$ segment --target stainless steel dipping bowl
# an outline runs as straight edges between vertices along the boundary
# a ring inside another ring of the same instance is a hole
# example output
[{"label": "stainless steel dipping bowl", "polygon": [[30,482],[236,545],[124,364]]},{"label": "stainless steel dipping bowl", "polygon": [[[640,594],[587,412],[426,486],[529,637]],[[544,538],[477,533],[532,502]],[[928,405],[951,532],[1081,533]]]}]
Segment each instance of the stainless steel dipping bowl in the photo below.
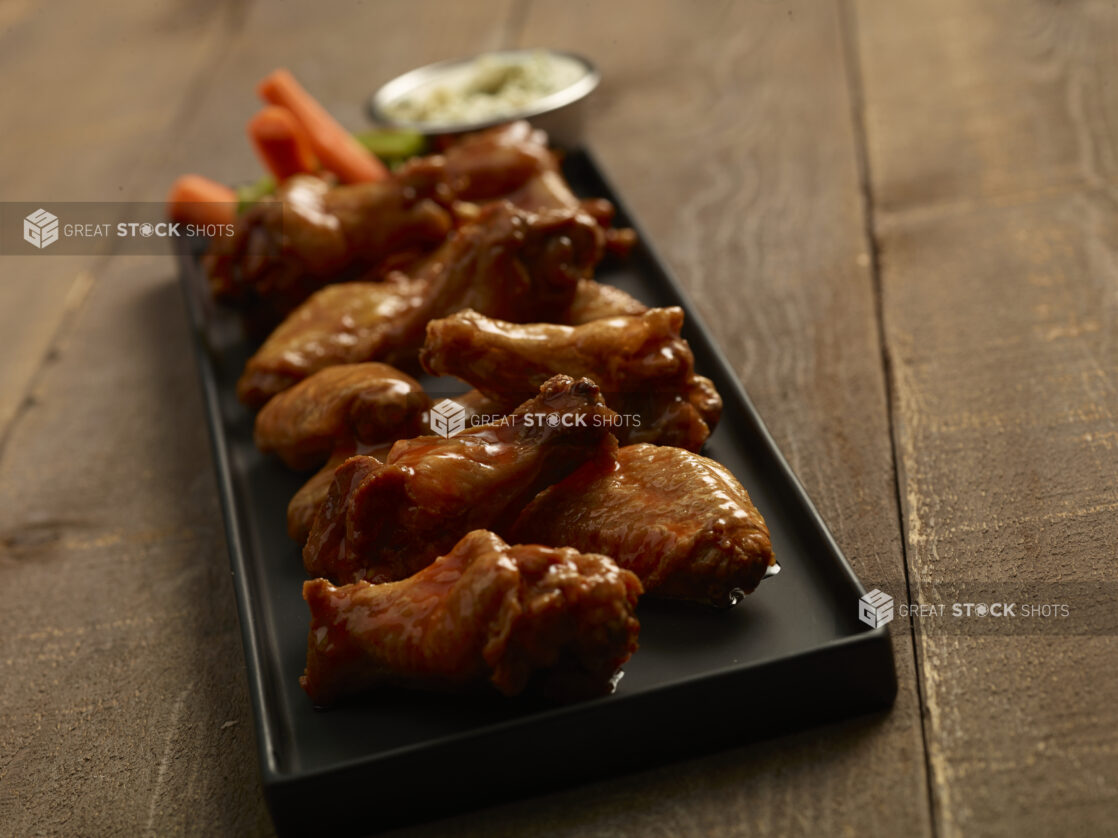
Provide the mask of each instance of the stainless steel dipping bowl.
[{"label": "stainless steel dipping bowl", "polygon": [[541,53],[578,64],[585,72],[569,85],[505,115],[468,122],[411,122],[394,119],[388,115],[387,109],[400,99],[450,83],[470,72],[479,55],[430,64],[405,73],[384,84],[370,99],[369,107],[373,120],[386,127],[414,131],[428,136],[467,133],[518,119],[527,119],[535,126],[547,132],[552,143],[567,148],[578,147],[582,142],[586,101],[599,84],[600,74],[594,64],[583,56],[558,50],[538,49],[524,49],[484,53],[498,58],[527,59]]}]

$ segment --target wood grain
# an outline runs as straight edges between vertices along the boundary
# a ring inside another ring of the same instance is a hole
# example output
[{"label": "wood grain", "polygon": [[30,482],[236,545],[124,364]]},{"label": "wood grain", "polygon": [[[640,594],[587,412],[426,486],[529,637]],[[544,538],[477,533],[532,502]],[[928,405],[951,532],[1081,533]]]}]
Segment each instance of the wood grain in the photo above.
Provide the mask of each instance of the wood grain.
[{"label": "wood grain", "polygon": [[[5,162],[0,167],[0,195],[6,201],[77,201],[120,202],[134,199],[136,165],[156,155],[195,79],[228,36],[231,21],[217,10],[187,12],[130,0],[114,4],[112,11],[70,0],[48,3],[26,0],[0,8],[0,74],[11,82],[4,86],[2,104]],[[10,425],[56,338],[64,337],[68,314],[80,303],[104,264],[104,256],[62,257],[44,252],[40,257],[4,257],[4,281],[0,283],[0,330],[5,340],[5,362],[0,369],[0,440]],[[162,199],[166,186],[157,184],[149,199]]]},{"label": "wood grain", "polygon": [[169,834],[205,822],[215,834],[246,834],[267,829],[252,754],[253,735],[244,679],[234,668],[243,664],[212,471],[203,454],[208,444],[179,296],[162,257],[137,257],[115,260],[93,288],[65,343],[39,378],[31,405],[20,414],[0,464],[0,574],[11,605],[0,613],[0,700],[6,722],[0,730],[0,821],[9,834]]},{"label": "wood grain", "polygon": [[942,623],[927,622],[919,638],[918,655],[925,696],[937,835],[1099,835],[1112,833],[1118,808],[1118,674],[1114,613],[1118,446],[1114,445],[1118,405],[1118,228],[1113,180],[1118,104],[1112,84],[1118,14],[1111,3],[857,4],[874,206],[909,566],[918,600],[925,603],[965,602],[976,587],[1025,601],[1065,601],[1073,619],[1067,632],[1030,636],[1010,627],[979,636]]},{"label": "wood grain", "polygon": [[506,42],[514,0],[484,0],[470,3],[408,2],[366,3],[337,0],[324,3],[257,3],[246,6],[236,40],[214,58],[211,70],[198,84],[189,107],[161,145],[161,154],[138,174],[138,200],[162,200],[171,179],[181,171],[196,171],[231,184],[253,181],[264,173],[245,137],[245,122],[262,105],[255,92],[256,83],[275,67],[285,66],[346,126],[356,130],[369,126],[365,103],[381,83],[415,66],[500,47]]},{"label": "wood grain", "polygon": [[1118,174],[1118,97],[1114,96],[1113,79],[1118,66],[1118,13],[1108,0],[1061,3],[1041,0],[987,0],[978,4],[965,0],[892,0],[886,3],[858,0],[858,27],[862,36],[861,58],[865,69],[867,138],[875,177],[874,204],[881,212],[928,205],[966,205],[976,201],[1007,200],[1083,186],[1113,184]]},{"label": "wood grain", "polygon": [[48,356],[50,347],[70,315],[80,307],[93,281],[91,258],[67,256],[53,257],[45,267],[36,257],[5,256],[6,263],[17,260],[24,263],[6,267],[4,281],[0,283],[0,331],[5,341],[4,362],[0,369],[0,451],[7,431],[18,412],[26,405],[32,381]]},{"label": "wood grain", "polygon": [[[173,453],[205,445],[178,297],[168,282],[166,259],[57,256],[5,257],[0,297],[6,358],[0,374],[0,498],[0,574],[12,605],[0,615],[3,675],[0,697],[5,723],[0,734],[0,822],[10,834],[136,834],[184,828],[200,816],[227,834],[268,828],[251,763],[239,757],[252,743],[243,679],[229,679],[228,666],[241,657],[210,470],[198,459]],[[0,186],[5,200],[118,202],[132,198],[136,165],[156,152],[208,57],[228,35],[229,23],[216,9],[187,11],[128,1],[107,8],[72,2],[6,4],[0,12],[0,67],[6,79],[2,116],[7,127]]]},{"label": "wood grain", "polygon": [[1118,797],[1118,713],[1112,699],[1118,689],[1113,601],[1118,582],[1115,563],[1118,449],[1113,443],[1118,409],[1118,346],[1115,342],[1115,249],[1118,244],[1110,195],[1076,195],[1064,199],[962,213],[924,223],[882,224],[881,241],[889,345],[895,362],[896,404],[909,556],[919,598],[925,602],[967,601],[976,581],[1014,601],[1026,590],[1031,601],[1071,601],[1076,636],[959,636],[933,625],[920,637],[938,815],[942,835],[1002,835],[1101,834],[1112,821]]}]

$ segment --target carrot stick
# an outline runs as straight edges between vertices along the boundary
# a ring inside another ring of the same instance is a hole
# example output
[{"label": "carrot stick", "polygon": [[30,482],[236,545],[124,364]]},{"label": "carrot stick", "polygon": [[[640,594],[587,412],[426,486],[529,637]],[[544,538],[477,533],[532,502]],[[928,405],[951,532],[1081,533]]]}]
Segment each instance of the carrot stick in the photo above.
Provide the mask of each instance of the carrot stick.
[{"label": "carrot stick", "polygon": [[278,69],[265,78],[258,86],[258,93],[265,102],[287,108],[303,128],[309,139],[314,152],[325,168],[337,175],[344,182],[373,182],[388,178],[388,171],[379,160],[363,148],[295,79],[286,69]]},{"label": "carrot stick", "polygon": [[314,172],[316,166],[313,151],[305,132],[290,111],[283,107],[268,105],[257,113],[248,123],[248,134],[261,160],[279,182],[295,174]]},{"label": "carrot stick", "polygon": [[174,182],[167,199],[169,217],[173,220],[198,224],[222,224],[231,223],[235,220],[237,201],[234,191],[226,186],[199,175],[189,174],[180,177]]}]

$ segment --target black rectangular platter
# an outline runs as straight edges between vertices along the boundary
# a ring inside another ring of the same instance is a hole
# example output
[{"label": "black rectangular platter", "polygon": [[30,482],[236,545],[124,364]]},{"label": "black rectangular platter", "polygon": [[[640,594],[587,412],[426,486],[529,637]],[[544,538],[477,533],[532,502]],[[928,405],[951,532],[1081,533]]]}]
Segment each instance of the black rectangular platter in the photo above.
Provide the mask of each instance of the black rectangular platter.
[{"label": "black rectangular platter", "polygon": [[[251,413],[234,398],[236,381],[251,350],[234,315],[215,306],[209,297],[197,252],[180,254],[181,278],[195,341],[241,622],[264,788],[278,830],[285,834],[368,833],[536,793],[889,706],[897,690],[889,633],[859,623],[856,604],[864,589],[771,438],[729,365],[640,228],[640,243],[626,260],[603,264],[596,278],[624,289],[649,305],[680,305],[686,310],[685,334],[695,353],[697,371],[713,379],[725,402],[724,417],[703,452],[727,466],[744,484],[768,523],[781,571],[732,610],[716,612],[682,604],[642,602],[640,646],[613,695],[569,706],[542,706],[531,701],[384,691],[331,711],[315,711],[297,682],[304,666],[308,615],[300,590],[305,577],[298,548],[285,533],[285,505],[304,480],[254,448]],[[588,151],[567,154],[563,170],[577,194],[609,198],[618,207],[618,225],[637,226]]]}]

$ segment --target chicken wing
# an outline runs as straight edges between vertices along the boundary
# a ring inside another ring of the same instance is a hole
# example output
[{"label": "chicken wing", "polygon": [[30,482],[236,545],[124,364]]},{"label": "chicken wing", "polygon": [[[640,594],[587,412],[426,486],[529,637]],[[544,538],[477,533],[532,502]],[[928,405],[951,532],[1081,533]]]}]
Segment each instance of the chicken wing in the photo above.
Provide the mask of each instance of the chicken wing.
[{"label": "chicken wing", "polygon": [[325,366],[374,360],[406,364],[421,346],[427,321],[468,307],[516,322],[567,316],[579,279],[588,277],[602,256],[602,232],[586,214],[568,211],[534,214],[500,203],[486,206],[478,220],[459,229],[411,278],[396,274],[382,283],[347,283],[321,289],[293,312],[272,334],[249,361],[237,389],[241,400],[257,408],[277,393]]},{"label": "chicken wing", "polygon": [[544,491],[524,510],[508,534],[515,541],[567,546],[611,556],[620,566],[636,573],[649,595],[696,601],[720,607],[732,605],[754,589],[774,559],[768,528],[744,488],[723,466],[711,460],[675,447],[640,444],[620,448],[615,464],[589,463],[558,484]]},{"label": "chicken wing", "polygon": [[[516,206],[535,212],[551,209],[580,209],[596,221],[603,231],[606,252],[618,257],[625,257],[636,244],[637,236],[632,228],[617,228],[612,225],[616,210],[609,200],[602,198],[579,199],[573,192],[561,174],[556,170],[543,170],[529,178],[517,190],[506,195],[505,199]],[[456,206],[456,212],[460,213],[463,209]]]},{"label": "chicken wing", "polygon": [[709,380],[695,375],[693,353],[680,335],[683,318],[682,308],[650,309],[643,314],[599,319],[577,327],[541,323],[518,325],[493,319],[468,310],[429,323],[420,362],[433,374],[458,376],[499,403],[518,403],[551,376],[559,373],[591,378],[600,385],[610,407],[624,416],[627,422],[614,431],[621,442],[654,442],[699,450],[718,420],[722,402]]},{"label": "chicken wing", "polygon": [[612,255],[625,256],[637,241],[633,229],[614,227],[615,206],[605,198],[578,199],[560,172],[557,156],[547,148],[547,135],[523,120],[498,126],[458,139],[443,154],[416,158],[404,164],[395,177],[409,186],[414,194],[429,197],[450,209],[459,220],[478,211],[472,204],[499,199],[506,200],[518,207],[534,212],[549,210],[583,210],[602,228],[606,248]]},{"label": "chicken wing", "polygon": [[[388,457],[393,441],[371,448],[355,444],[350,440],[344,440],[337,444],[327,463],[307,481],[293,497],[287,508],[287,529],[289,536],[301,546],[305,544],[318,511],[328,495],[337,468],[346,460],[358,453],[373,457],[382,462]],[[451,400],[464,408],[463,421],[469,425],[480,424],[475,418],[495,416],[503,413],[497,405],[474,389]],[[402,433],[399,438],[406,437]]]},{"label": "chicken wing", "polygon": [[438,154],[414,158],[399,168],[394,177],[416,194],[431,198],[449,208],[459,201],[476,202],[492,200],[508,196],[540,173],[558,171],[556,156],[548,149],[546,133],[534,128],[525,120],[500,125],[462,137]]},{"label": "chicken wing", "polygon": [[307,470],[321,465],[339,445],[374,444],[414,436],[422,432],[422,418],[431,401],[416,380],[386,364],[370,362],[324,368],[269,401],[255,418],[255,443],[262,452],[276,452],[287,466],[295,470]]},{"label": "chicken wing", "polygon": [[462,537],[448,553],[409,579],[376,585],[364,581],[336,588],[323,578],[306,581],[302,591],[311,613],[306,670],[300,682],[316,706],[326,706],[345,695],[389,685],[432,690],[462,691],[488,687],[510,697],[529,689],[544,695],[569,700],[609,692],[619,668],[637,648],[639,624],[633,611],[641,591],[639,580],[604,556],[580,553],[572,549],[509,545],[491,532],[476,530]]},{"label": "chicken wing", "polygon": [[335,187],[319,177],[298,174],[281,184],[274,199],[261,201],[240,216],[233,236],[218,237],[204,259],[214,297],[243,311],[250,333],[262,336],[306,298],[327,283],[378,273],[439,246],[453,228],[452,214],[431,199],[421,197],[398,180]]},{"label": "chicken wing", "polygon": [[405,578],[431,562],[473,528],[504,529],[541,489],[562,479],[587,460],[612,458],[617,443],[610,431],[618,417],[604,405],[598,386],[589,380],[557,376],[544,383],[539,394],[496,423],[467,428],[451,437],[427,436],[396,442],[384,465],[368,457],[353,456],[337,469],[327,497],[319,511],[302,554],[307,573],[345,583],[363,579],[380,582]]},{"label": "chicken wing", "polygon": [[331,284],[317,292],[287,317],[249,360],[237,386],[237,397],[249,407],[260,408],[274,396],[319,370],[335,365],[366,361],[389,353],[387,348],[405,343],[410,326],[409,318],[422,307],[430,286],[424,281],[395,276],[383,282]]},{"label": "chicken wing", "polygon": [[548,148],[546,134],[523,120],[501,125],[456,139],[442,154],[416,158],[404,164],[394,177],[410,187],[415,194],[430,197],[459,214],[463,211],[462,204],[504,199],[519,207],[535,212],[550,209],[584,210],[603,228],[611,252],[623,253],[637,241],[633,230],[612,228],[616,208],[605,198],[579,199],[561,174],[557,155]]}]

